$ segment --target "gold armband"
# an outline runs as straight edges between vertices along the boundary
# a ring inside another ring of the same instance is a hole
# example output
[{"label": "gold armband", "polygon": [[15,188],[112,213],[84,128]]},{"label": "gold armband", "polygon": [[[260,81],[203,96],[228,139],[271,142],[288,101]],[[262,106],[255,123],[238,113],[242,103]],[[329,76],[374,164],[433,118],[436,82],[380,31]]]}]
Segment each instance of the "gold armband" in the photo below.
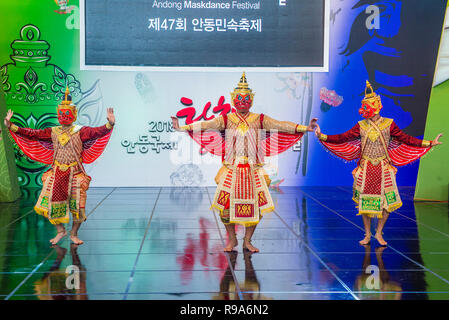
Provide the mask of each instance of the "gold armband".
[{"label": "gold armband", "polygon": [[307,132],[307,128],[309,127],[302,125],[297,124],[299,125],[296,126],[296,132],[302,133]]},{"label": "gold armband", "polygon": [[319,139],[321,141],[326,141],[327,139],[327,135],[322,133],[321,134],[321,135]]},{"label": "gold armband", "polygon": [[432,141],[424,140],[422,140],[422,147],[428,147],[432,145]]},{"label": "gold armband", "polygon": [[16,124],[11,124],[10,128],[9,129],[13,132],[17,132],[18,130],[18,126],[14,125]]},{"label": "gold armband", "polygon": [[115,124],[113,125],[112,125],[108,122],[107,121],[106,128],[109,130],[111,130]]},{"label": "gold armband", "polygon": [[191,125],[183,125],[185,126],[181,126],[179,129],[183,131],[190,131],[192,130]]}]

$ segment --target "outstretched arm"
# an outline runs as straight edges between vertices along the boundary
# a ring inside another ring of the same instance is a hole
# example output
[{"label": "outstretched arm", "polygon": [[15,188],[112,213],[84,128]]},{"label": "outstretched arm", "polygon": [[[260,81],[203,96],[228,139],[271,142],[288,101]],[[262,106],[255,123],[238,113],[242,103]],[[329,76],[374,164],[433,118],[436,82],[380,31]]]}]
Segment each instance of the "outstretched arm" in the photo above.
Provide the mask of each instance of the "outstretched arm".
[{"label": "outstretched arm", "polygon": [[115,124],[115,117],[114,113],[113,108],[108,108],[107,111],[107,120],[108,120],[107,124],[99,127],[83,127],[80,131],[80,137],[83,142],[94,139],[97,139],[109,134]]},{"label": "outstretched arm", "polygon": [[347,131],[341,134],[333,135],[326,135],[322,133],[321,132],[319,125],[317,125],[317,127],[315,131],[317,137],[322,141],[324,141],[332,143],[343,143],[351,141],[360,138],[360,127],[358,123],[348,131]]},{"label": "outstretched arm", "polygon": [[394,123],[393,121],[390,127],[390,135],[399,141],[405,144],[412,146],[423,147],[427,147],[437,145],[442,143],[438,141],[442,134],[438,135],[435,140],[431,141],[426,140],[422,140],[406,134]]},{"label": "outstretched arm", "polygon": [[268,131],[273,130],[278,130],[279,132],[283,132],[292,134],[299,133],[310,132],[314,130],[317,125],[316,122],[318,118],[314,118],[310,121],[309,126],[300,125],[289,121],[282,121],[276,120],[264,114],[263,123],[263,129]]},{"label": "outstretched arm", "polygon": [[218,116],[211,120],[198,122],[195,122],[191,124],[182,126],[179,126],[179,121],[177,117],[171,117],[172,121],[173,127],[176,131],[191,131],[208,130],[210,129],[222,131],[225,130],[225,126],[223,116]]},{"label": "outstretched arm", "polygon": [[7,114],[4,120],[4,123],[7,128],[11,131],[32,140],[36,140],[51,141],[51,128],[39,129],[22,128],[17,126],[10,121],[11,117],[12,119],[13,114],[12,110],[8,110]]}]

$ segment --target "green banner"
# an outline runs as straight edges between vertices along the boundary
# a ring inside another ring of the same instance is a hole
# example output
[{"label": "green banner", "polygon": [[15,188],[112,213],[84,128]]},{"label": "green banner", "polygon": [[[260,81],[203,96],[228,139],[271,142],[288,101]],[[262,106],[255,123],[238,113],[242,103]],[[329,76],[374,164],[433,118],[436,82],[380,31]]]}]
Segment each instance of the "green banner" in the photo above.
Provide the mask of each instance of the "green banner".
[{"label": "green banner", "polygon": [[[8,5],[2,4],[3,9],[0,17],[4,25],[17,27],[4,28],[0,43],[0,74],[7,107],[15,112],[11,121],[21,127],[40,129],[57,125],[56,107],[63,97],[66,86],[70,89],[72,97],[76,100],[81,96],[81,85],[75,76],[67,71],[72,66],[78,67],[79,52],[74,53],[74,48],[78,48],[79,36],[79,16],[78,1],[71,1],[70,12],[59,12],[57,4],[53,1],[12,2]],[[19,186],[29,188],[42,186],[41,175],[48,169],[47,165],[33,161],[24,155],[16,145],[15,150]],[[6,111],[2,110],[1,119]]]},{"label": "green banner", "polygon": [[449,120],[449,110],[448,106],[449,100],[449,79],[432,89],[425,132],[425,139],[432,140],[440,133],[447,133],[441,140],[444,143],[435,147],[421,160],[419,170],[415,194],[415,200],[431,200],[448,201],[449,170],[448,166],[449,152],[449,142],[446,140],[449,135],[447,131]]},{"label": "green banner", "polygon": [[[20,196],[17,177],[16,166],[14,160],[13,146],[8,132],[3,123],[3,116],[2,116],[0,125],[1,129],[0,140],[0,202],[11,202],[17,200]],[[6,105],[2,88],[0,86],[0,115],[6,114]]]}]

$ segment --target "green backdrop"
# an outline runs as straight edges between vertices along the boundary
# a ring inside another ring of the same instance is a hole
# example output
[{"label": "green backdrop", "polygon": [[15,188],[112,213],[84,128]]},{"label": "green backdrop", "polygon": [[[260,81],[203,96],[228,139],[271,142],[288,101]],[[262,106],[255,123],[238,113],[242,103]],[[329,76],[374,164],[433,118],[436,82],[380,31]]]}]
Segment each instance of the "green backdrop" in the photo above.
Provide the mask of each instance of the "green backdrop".
[{"label": "green backdrop", "polygon": [[2,132],[0,136],[0,202],[11,202],[16,200],[20,197],[20,193],[19,189],[15,163],[14,158],[14,154],[12,142],[8,132],[3,123],[3,119],[6,112],[6,105],[3,91],[0,86],[0,119]]},{"label": "green backdrop", "polygon": [[[4,26],[0,40],[0,73],[1,85],[5,95],[6,105],[15,112],[12,122],[19,126],[37,129],[44,129],[58,124],[56,113],[56,108],[64,94],[67,85],[71,91],[72,97],[76,100],[81,94],[81,85],[76,76],[69,72],[73,65],[78,68],[79,54],[79,31],[77,27],[79,11],[78,6],[71,14],[58,14],[54,12],[59,8],[54,1],[14,1],[7,3],[2,3],[2,9],[0,13],[0,20]],[[28,189],[42,186],[41,175],[47,170],[48,166],[31,160],[18,148],[14,147],[19,185],[26,194]],[[70,1],[70,5],[78,5],[78,1]],[[4,118],[4,111],[1,111],[0,118]]]},{"label": "green backdrop", "polygon": [[425,133],[425,139],[431,140],[435,138],[438,133],[446,134],[440,140],[444,143],[432,149],[426,156],[421,159],[416,187],[415,196],[415,200],[433,200],[448,201],[449,169],[449,144],[448,140],[449,134],[449,80],[433,88],[431,95]]}]

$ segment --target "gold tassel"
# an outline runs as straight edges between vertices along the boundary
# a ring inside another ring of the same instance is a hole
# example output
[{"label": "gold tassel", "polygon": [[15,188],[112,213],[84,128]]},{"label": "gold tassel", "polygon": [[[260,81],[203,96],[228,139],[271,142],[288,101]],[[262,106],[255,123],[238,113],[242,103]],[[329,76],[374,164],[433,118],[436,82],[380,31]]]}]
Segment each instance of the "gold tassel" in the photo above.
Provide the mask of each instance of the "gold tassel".
[{"label": "gold tassel", "polygon": [[262,214],[272,212],[276,209],[275,208],[274,206],[270,207],[264,209],[260,209],[260,213]]},{"label": "gold tassel", "polygon": [[402,202],[388,206],[388,212],[392,212],[400,208],[401,206],[402,208]]},{"label": "gold tassel", "polygon": [[35,205],[34,209],[36,213],[45,217],[48,218],[48,210],[43,209],[36,206]]},{"label": "gold tassel", "polygon": [[63,223],[69,223],[69,218],[65,217],[61,218],[53,219],[50,219],[48,220],[52,223],[51,224],[55,225]]}]

